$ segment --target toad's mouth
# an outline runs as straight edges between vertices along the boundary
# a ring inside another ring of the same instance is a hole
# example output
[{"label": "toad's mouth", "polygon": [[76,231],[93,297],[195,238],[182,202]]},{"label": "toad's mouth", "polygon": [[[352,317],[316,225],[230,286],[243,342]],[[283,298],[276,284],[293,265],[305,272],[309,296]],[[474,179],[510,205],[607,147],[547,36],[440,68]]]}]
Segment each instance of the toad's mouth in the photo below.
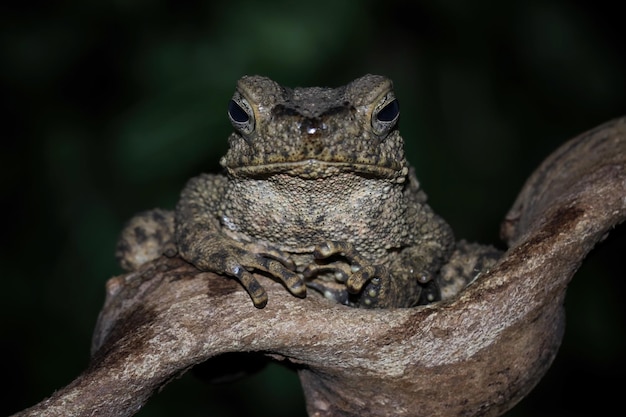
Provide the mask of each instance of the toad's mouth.
[{"label": "toad's mouth", "polygon": [[408,168],[398,163],[393,164],[396,166],[384,166],[373,164],[349,162],[332,162],[315,159],[307,159],[302,161],[270,163],[246,166],[231,167],[227,167],[227,171],[233,176],[255,178],[259,178],[266,177],[277,174],[285,174],[308,179],[315,179],[328,177],[341,173],[351,173],[362,176],[375,178],[388,179],[397,179],[399,183],[403,181],[408,172]]}]

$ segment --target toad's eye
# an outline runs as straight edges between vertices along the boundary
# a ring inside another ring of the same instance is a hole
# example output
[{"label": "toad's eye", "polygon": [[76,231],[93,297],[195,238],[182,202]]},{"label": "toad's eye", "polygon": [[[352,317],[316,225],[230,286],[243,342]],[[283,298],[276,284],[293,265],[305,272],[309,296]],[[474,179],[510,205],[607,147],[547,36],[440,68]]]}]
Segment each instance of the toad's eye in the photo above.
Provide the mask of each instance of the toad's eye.
[{"label": "toad's eye", "polygon": [[233,100],[230,100],[228,108],[228,112],[230,117],[234,123],[247,123],[250,118],[243,108]]},{"label": "toad's eye", "polygon": [[244,134],[249,134],[254,130],[255,124],[254,113],[248,101],[237,92],[230,101],[228,107],[228,116],[234,128]]},{"label": "toad's eye", "polygon": [[399,104],[397,99],[394,100],[387,104],[378,112],[377,117],[378,121],[385,123],[386,122],[393,122],[399,115]]},{"label": "toad's eye", "polygon": [[394,97],[392,93],[388,93],[381,101],[374,111],[372,115],[371,123],[375,133],[379,135],[388,133],[396,124],[400,113],[398,100]]}]

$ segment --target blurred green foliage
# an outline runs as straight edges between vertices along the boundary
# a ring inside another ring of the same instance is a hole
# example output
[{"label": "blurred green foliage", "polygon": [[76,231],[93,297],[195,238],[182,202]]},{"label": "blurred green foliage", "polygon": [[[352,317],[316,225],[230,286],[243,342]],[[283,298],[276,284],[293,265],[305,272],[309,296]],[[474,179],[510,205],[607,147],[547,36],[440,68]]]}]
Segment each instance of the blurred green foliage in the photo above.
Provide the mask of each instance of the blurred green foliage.
[{"label": "blurred green foliage", "polygon": [[[237,79],[244,74],[265,74],[288,86],[339,85],[370,71],[393,78],[402,107],[401,129],[413,164],[435,210],[451,223],[459,237],[498,245],[498,225],[530,171],[560,143],[607,120],[626,113],[626,54],[623,16],[616,2],[548,0],[475,1],[427,0],[418,2],[322,0],[307,2],[232,0],[228,2],[176,1],[95,1],[31,2],[0,5],[0,89],[3,107],[0,195],[4,216],[0,262],[3,286],[0,296],[4,393],[0,413],[6,415],[34,404],[75,378],[88,364],[91,332],[104,299],[104,281],[120,272],[113,259],[113,248],[122,223],[135,212],[158,206],[172,208],[186,179],[201,172],[217,170],[230,128],[225,109]],[[606,393],[624,372],[624,287],[626,235],[622,226],[591,255],[571,285],[567,297],[568,325],[562,350],[543,382],[509,416],[567,416],[601,414],[620,406],[620,399],[594,395],[589,387]],[[207,386],[188,373],[153,398],[139,416],[305,415],[302,397],[295,374],[274,364],[260,374],[229,385]]]}]

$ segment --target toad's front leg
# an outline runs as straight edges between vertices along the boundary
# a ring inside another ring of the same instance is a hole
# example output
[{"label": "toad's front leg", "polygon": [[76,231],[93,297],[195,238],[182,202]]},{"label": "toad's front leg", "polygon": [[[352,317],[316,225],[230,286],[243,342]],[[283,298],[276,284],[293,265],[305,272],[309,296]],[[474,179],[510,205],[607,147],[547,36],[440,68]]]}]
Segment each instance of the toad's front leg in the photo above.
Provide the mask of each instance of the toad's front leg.
[{"label": "toad's front leg", "polygon": [[[307,278],[311,278],[320,273],[331,272],[335,275],[337,281],[345,283],[346,291],[350,294],[344,302],[368,308],[377,308],[407,306],[418,304],[423,287],[427,287],[431,277],[420,280],[419,276],[409,277],[404,275],[396,276],[387,266],[370,261],[362,256],[351,243],[338,241],[328,241],[316,246],[313,253],[316,262],[308,265],[302,273]],[[316,285],[320,289],[325,291],[324,284]],[[346,260],[334,261],[336,256]]]},{"label": "toad's front leg", "polygon": [[303,297],[307,294],[303,279],[295,273],[295,265],[288,255],[277,249],[266,245],[242,242],[225,235],[218,217],[220,199],[224,194],[224,188],[228,181],[222,176],[205,174],[190,180],[184,189],[176,209],[175,222],[176,243],[181,257],[199,269],[229,275],[239,280],[246,290],[257,308],[263,308],[267,302],[267,292],[250,271],[261,271],[281,281],[294,296]]},{"label": "toad's front leg", "polygon": [[237,279],[246,290],[257,308],[264,308],[268,300],[266,291],[252,273],[252,271],[260,271],[282,282],[289,291],[295,296],[302,297],[306,296],[306,287],[302,279],[294,272],[295,266],[286,254],[272,248],[238,242],[215,234],[205,234],[203,238],[197,240],[193,238],[194,234],[189,234],[190,239],[183,239],[179,244],[179,250],[182,257],[199,269],[228,275]]}]

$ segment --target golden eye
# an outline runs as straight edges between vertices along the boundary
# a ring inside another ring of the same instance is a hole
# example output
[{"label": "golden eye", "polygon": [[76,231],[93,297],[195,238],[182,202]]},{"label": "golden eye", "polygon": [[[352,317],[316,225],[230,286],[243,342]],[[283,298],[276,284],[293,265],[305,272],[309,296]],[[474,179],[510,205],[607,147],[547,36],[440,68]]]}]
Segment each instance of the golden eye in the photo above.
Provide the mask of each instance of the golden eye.
[{"label": "golden eye", "polygon": [[237,92],[230,101],[228,107],[228,116],[234,128],[244,134],[249,134],[255,129],[255,120],[254,113],[250,104],[242,95]]}]

